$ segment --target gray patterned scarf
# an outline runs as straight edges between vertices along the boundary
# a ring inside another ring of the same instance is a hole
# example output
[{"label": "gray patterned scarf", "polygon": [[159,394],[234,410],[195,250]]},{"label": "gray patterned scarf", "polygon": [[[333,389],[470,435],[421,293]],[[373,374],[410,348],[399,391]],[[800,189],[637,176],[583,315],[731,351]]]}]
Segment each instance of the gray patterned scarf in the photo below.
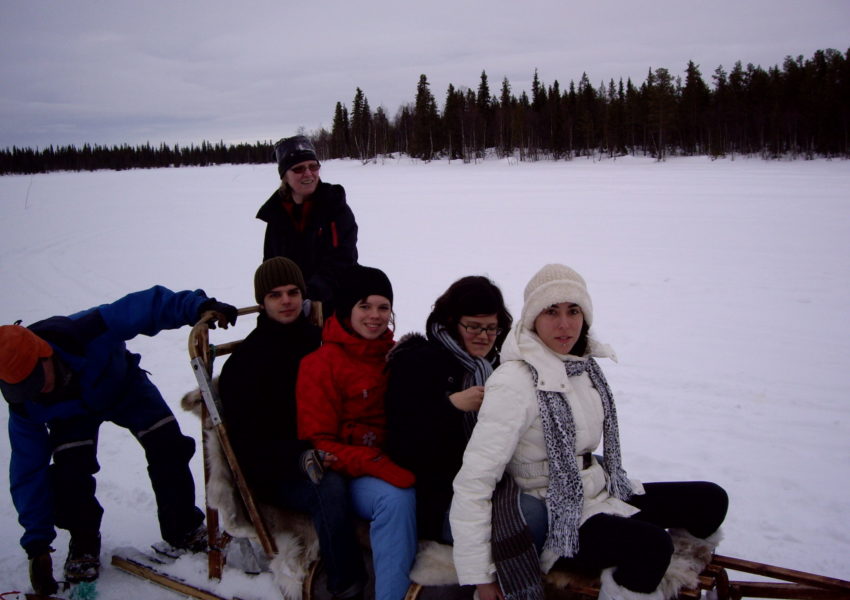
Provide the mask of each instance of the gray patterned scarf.
[{"label": "gray patterned scarf", "polygon": [[[455,339],[451,337],[443,325],[434,323],[430,331],[431,337],[452,353],[455,358],[462,364],[465,370],[463,389],[478,385],[483,387],[487,379],[493,372],[493,365],[489,360],[479,357],[473,357],[462,348]],[[466,411],[464,415],[464,427],[468,439],[477,421],[477,411]]]},{"label": "gray patterned scarf", "polygon": [[[547,449],[549,464],[549,482],[546,501],[549,518],[549,533],[543,548],[553,550],[558,556],[571,557],[578,551],[578,532],[583,503],[583,488],[576,455],[576,435],[574,419],[566,397],[563,393],[538,390],[537,397]],[[592,357],[585,361],[565,360],[564,365],[568,376],[577,376],[584,372],[588,373],[592,384],[600,396],[604,412],[603,429],[603,445],[604,461],[602,465],[606,472],[608,492],[619,500],[627,501],[631,496],[631,485],[621,465],[621,459],[617,419],[613,396],[601,369]],[[539,373],[528,363],[536,387]]]}]

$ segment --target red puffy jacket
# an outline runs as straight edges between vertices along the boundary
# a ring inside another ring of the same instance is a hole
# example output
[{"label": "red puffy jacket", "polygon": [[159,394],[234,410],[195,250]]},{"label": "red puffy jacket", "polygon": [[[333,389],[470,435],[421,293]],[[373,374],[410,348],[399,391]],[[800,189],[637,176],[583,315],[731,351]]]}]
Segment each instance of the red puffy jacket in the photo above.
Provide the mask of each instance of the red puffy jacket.
[{"label": "red puffy jacket", "polygon": [[367,340],[344,329],[333,315],[325,322],[322,347],[304,357],[300,365],[296,389],[299,438],[311,441],[317,449],[333,453],[338,459],[330,467],[352,477],[369,475],[380,478],[399,487],[411,487],[415,481],[413,474],[398,466],[382,453],[386,429],[384,400],[387,384],[385,369],[387,353],[394,344],[392,331],[388,330],[377,340]]}]

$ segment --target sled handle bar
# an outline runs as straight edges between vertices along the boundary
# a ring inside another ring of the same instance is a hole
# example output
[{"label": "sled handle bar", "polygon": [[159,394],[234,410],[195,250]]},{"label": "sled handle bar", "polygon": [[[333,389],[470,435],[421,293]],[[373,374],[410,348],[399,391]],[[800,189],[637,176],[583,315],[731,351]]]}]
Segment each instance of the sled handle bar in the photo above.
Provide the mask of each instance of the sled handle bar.
[{"label": "sled handle bar", "polygon": [[[212,367],[213,357],[231,353],[239,341],[210,346],[209,341],[209,324],[216,321],[216,315],[214,311],[205,311],[190,332],[188,343],[188,350],[191,359],[200,358],[209,372]],[[237,309],[237,315],[241,316],[253,313],[258,313],[262,308],[258,305]]]}]

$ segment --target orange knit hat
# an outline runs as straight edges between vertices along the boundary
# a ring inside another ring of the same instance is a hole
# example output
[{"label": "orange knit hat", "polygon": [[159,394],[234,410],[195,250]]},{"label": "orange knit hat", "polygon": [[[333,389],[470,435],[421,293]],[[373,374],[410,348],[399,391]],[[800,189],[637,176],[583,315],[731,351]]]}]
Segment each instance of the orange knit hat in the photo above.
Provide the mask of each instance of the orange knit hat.
[{"label": "orange knit hat", "polygon": [[18,325],[5,325],[0,327],[0,379],[10,384],[20,383],[30,375],[40,359],[52,356],[53,350],[48,343],[25,327]]}]

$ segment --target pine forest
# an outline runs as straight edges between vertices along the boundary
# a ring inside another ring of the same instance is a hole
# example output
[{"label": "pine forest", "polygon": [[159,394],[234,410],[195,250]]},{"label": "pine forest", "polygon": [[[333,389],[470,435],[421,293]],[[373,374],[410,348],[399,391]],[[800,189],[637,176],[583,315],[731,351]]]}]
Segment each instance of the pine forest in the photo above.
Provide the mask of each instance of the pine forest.
[{"label": "pine forest", "polygon": [[[738,62],[728,71],[720,65],[706,78],[698,65],[688,61],[683,77],[673,76],[667,68],[649,68],[643,83],[611,80],[594,85],[587,73],[563,86],[557,79],[549,83],[535,69],[530,90],[515,91],[507,78],[492,84],[484,70],[475,88],[450,84],[443,95],[432,90],[425,73],[418,78],[413,101],[399,107],[391,117],[382,105],[373,111],[365,92],[357,87],[350,105],[340,100],[333,109],[332,129],[307,132],[322,159],[345,158],[374,162],[386,156],[403,155],[422,160],[446,159],[472,162],[484,159],[512,157],[522,161],[565,160],[582,157],[652,156],[661,161],[671,156],[706,155],[716,157],[743,155],[774,159],[850,158],[850,51],[818,50],[810,59],[786,57],[782,64],[767,69]],[[0,174],[77,170],[148,168],[273,162],[272,140],[237,145],[205,142],[184,147],[178,145],[64,146],[37,149],[12,147],[0,150]]]}]

